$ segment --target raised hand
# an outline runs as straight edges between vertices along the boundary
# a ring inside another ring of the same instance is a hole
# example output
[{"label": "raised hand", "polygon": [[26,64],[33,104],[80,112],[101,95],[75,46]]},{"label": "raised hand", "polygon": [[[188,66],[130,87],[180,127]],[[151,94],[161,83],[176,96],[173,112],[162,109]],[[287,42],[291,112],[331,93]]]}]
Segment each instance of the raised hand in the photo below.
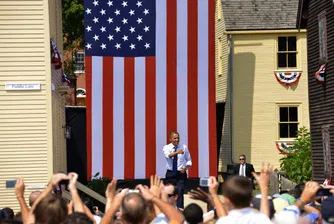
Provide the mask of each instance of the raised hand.
[{"label": "raised hand", "polygon": [[77,184],[78,174],[77,174],[73,172],[72,172],[68,174],[69,181],[69,185],[68,186],[71,191],[75,190],[77,189],[76,184]]},{"label": "raised hand", "polygon": [[216,179],[217,178],[212,176],[210,177],[209,178],[209,191],[211,195],[216,195],[218,191],[219,185],[219,184]]},{"label": "raised hand", "polygon": [[266,166],[263,162],[260,175],[258,175],[254,172],[252,172],[253,177],[255,178],[261,190],[268,188],[269,183],[271,174],[273,173],[273,167],[269,162]]},{"label": "raised hand", "polygon": [[144,186],[140,184],[138,185],[137,185],[136,189],[140,190],[141,193],[144,198],[148,201],[150,201],[155,197],[154,194],[152,194],[147,186]]},{"label": "raised hand", "polygon": [[52,187],[56,187],[59,183],[60,182],[63,180],[69,180],[69,179],[68,175],[67,175],[63,173],[56,173],[58,174],[54,174],[51,179],[50,184],[51,182]]},{"label": "raised hand", "polygon": [[108,199],[112,200],[115,196],[117,192],[116,191],[117,179],[113,178],[114,179],[110,182],[112,183],[109,183],[105,192],[107,199]]},{"label": "raised hand", "polygon": [[15,187],[15,193],[17,198],[22,197],[24,196],[25,186],[25,185],[22,178],[20,177],[19,177],[16,182]]},{"label": "raised hand", "polygon": [[150,191],[154,196],[159,197],[160,197],[161,190],[160,186],[161,188],[161,180],[156,174],[155,176],[151,175],[150,180]]}]

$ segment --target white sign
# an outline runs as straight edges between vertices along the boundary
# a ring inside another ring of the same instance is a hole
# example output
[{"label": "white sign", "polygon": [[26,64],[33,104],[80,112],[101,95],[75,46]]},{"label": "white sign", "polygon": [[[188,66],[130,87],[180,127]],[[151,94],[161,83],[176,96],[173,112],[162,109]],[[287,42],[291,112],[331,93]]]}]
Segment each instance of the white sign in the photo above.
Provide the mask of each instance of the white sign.
[{"label": "white sign", "polygon": [[6,83],[5,86],[5,90],[39,90],[41,89],[40,84],[41,83]]}]

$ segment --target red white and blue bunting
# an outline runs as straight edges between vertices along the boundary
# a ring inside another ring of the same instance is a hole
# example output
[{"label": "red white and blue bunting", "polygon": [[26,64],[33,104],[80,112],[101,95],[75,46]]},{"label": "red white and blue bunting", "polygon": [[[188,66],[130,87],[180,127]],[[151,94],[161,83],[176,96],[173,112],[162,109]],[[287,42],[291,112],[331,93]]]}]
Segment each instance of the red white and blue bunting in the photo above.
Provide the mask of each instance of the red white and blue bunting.
[{"label": "red white and blue bunting", "polygon": [[276,142],[276,147],[281,154],[287,154],[294,153],[290,150],[290,146],[291,147],[293,146],[293,142]]},{"label": "red white and blue bunting", "polygon": [[62,56],[58,50],[57,46],[53,40],[52,37],[50,41],[51,47],[51,63],[55,65],[55,69],[57,70],[61,69],[62,77],[62,81],[66,83],[68,84],[66,85],[70,85],[71,83],[64,71],[62,67]]},{"label": "red white and blue bunting", "polygon": [[301,76],[301,72],[275,72],[275,76],[278,82],[282,83],[283,84],[288,86],[291,85],[295,84],[299,80]]},{"label": "red white and blue bunting", "polygon": [[323,64],[315,74],[315,78],[318,83],[320,84],[324,84],[325,82],[326,70],[327,64]]}]

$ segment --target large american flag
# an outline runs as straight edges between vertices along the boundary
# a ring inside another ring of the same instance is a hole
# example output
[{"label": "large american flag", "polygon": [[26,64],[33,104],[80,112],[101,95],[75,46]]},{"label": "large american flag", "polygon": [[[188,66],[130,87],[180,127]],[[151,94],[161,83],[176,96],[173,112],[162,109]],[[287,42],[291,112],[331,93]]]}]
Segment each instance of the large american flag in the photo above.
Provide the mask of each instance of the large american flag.
[{"label": "large american flag", "polygon": [[215,105],[215,0],[85,0],[85,50],[87,101],[87,168],[88,176],[95,175],[98,171],[102,176],[115,177],[120,179],[147,178],[152,174],[165,175],[165,160],[162,149],[169,141],[169,132],[176,130],[180,133],[181,143],[186,144],[190,151],[193,164],[188,173],[190,177],[204,177],[217,174],[217,161]]}]

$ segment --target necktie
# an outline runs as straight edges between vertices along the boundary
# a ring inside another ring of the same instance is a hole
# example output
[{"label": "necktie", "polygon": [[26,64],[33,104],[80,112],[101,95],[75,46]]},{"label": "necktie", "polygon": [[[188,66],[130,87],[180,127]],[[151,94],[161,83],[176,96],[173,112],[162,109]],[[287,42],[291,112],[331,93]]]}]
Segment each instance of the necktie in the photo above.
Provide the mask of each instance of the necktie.
[{"label": "necktie", "polygon": [[[173,175],[176,175],[177,173],[177,166],[178,154],[176,154],[173,158]],[[177,150],[177,146],[174,147],[174,152],[178,151]]]},{"label": "necktie", "polygon": [[242,164],[241,167],[241,176],[245,176],[244,168],[244,164]]}]

